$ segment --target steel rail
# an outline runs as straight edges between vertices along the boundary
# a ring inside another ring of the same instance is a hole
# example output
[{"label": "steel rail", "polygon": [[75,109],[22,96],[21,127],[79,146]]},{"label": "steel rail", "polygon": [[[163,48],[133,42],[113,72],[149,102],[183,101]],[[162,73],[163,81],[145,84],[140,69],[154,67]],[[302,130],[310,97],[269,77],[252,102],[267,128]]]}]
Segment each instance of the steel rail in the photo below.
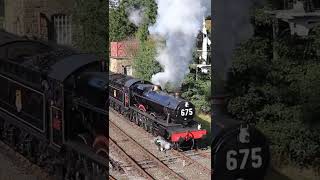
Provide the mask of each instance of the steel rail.
[{"label": "steel rail", "polygon": [[154,179],[151,175],[146,172],[135,160],[131,157],[118,145],[117,144],[110,136],[109,138],[109,145],[110,147],[108,148],[114,147],[117,152],[121,155],[121,157],[125,158],[138,172],[141,176],[151,180]]},{"label": "steel rail", "polygon": [[162,168],[175,177],[180,180],[184,180],[185,178],[178,174],[174,171],[171,169],[165,164],[155,156],[138,143],[137,141],[132,138],[119,127],[111,121],[109,119],[109,127],[113,128],[123,135],[124,136],[131,141],[142,150],[143,150],[148,157],[150,157],[150,159],[160,167]]}]

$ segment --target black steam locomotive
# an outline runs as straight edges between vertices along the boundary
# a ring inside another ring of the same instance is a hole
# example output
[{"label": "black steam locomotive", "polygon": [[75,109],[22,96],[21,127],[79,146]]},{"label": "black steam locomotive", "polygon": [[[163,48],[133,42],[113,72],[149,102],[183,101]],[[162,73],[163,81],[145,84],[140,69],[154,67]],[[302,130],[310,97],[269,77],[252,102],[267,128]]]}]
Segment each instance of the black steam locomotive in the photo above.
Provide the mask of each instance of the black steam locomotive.
[{"label": "black steam locomotive", "polygon": [[214,179],[225,180],[263,180],[269,166],[270,160],[269,144],[267,138],[257,129],[253,125],[230,118],[225,112],[222,98],[220,97],[214,100],[214,107],[213,116],[215,120],[212,124],[212,134],[213,138],[212,147],[212,168],[214,169],[213,176]]},{"label": "black steam locomotive", "polygon": [[149,82],[136,79],[132,77],[121,74],[109,73],[109,97],[111,107],[127,117],[131,121],[142,127],[147,131],[155,135],[155,136],[160,135],[174,144],[175,148],[182,148],[181,144],[187,145],[190,147],[194,146],[194,141],[202,139],[207,134],[206,130],[201,129],[201,125],[194,120],[195,108],[193,104],[177,96],[173,96],[161,90],[160,87]]},{"label": "black steam locomotive", "polygon": [[[90,54],[82,54],[72,49],[44,42],[22,38],[0,30],[0,138],[32,161],[44,167],[55,174],[60,174],[63,178],[80,179],[90,178],[97,179],[106,179],[108,165],[107,160],[107,125],[106,96],[108,88],[106,72],[103,72],[100,58]],[[80,78],[93,71],[98,76],[104,76],[105,81],[97,81]],[[95,98],[90,95],[94,92]]]}]

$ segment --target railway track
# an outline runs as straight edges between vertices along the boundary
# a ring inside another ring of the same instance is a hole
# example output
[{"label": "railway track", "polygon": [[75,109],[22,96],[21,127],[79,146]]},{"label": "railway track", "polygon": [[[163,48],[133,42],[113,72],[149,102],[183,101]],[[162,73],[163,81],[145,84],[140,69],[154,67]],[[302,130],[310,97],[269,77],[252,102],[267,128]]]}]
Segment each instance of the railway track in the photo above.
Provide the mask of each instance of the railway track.
[{"label": "railway track", "polygon": [[153,179],[151,175],[149,174],[131,157],[118,145],[117,144],[112,138],[109,138],[109,148],[114,150],[123,158],[128,162],[129,162],[130,165],[134,167],[134,169],[138,172],[140,176],[145,178],[148,179]]},{"label": "railway track", "polygon": [[[156,167],[152,167],[156,168],[161,171],[161,173],[158,171],[159,174],[155,175],[155,174],[149,171],[148,173],[148,170],[152,168],[149,168],[143,169],[137,162],[136,157],[131,157],[135,154],[129,155],[128,156],[128,151],[130,151],[129,149],[125,149],[127,153],[124,153],[124,151],[121,147],[123,156],[125,154],[127,160],[128,159],[132,166],[133,165],[137,170],[138,168],[141,175],[142,173],[144,178],[145,177],[148,179],[157,179],[162,177],[158,176],[160,177],[154,177],[161,174],[163,178],[165,176],[171,179],[177,179],[181,180],[186,179],[171,169],[165,164],[156,157],[142,146],[136,141],[127,134],[120,128],[115,124],[113,122],[109,121],[109,128],[110,128],[115,131],[118,136],[120,135],[124,138],[121,139],[124,140],[126,144],[129,140],[134,147],[130,146],[130,148],[137,150],[142,154],[143,154],[145,159],[153,162],[153,164],[156,164]],[[110,146],[115,146],[115,142],[112,137],[111,137],[113,133],[110,133],[110,137],[109,138],[111,143]],[[117,145],[118,147],[119,148],[115,148],[119,150],[120,145]],[[119,144],[119,139],[117,143],[118,144]]]},{"label": "railway track", "polygon": [[[110,126],[117,124],[118,128],[123,132],[125,131],[127,132],[131,129],[137,130],[143,139],[143,140],[139,137],[137,137],[131,133],[128,133],[127,136],[135,137],[135,138],[142,147],[154,155],[155,157],[169,168],[174,169],[175,172],[179,172],[179,174],[183,174],[184,179],[193,179],[197,177],[199,179],[210,179],[211,174],[210,163],[211,161],[209,155],[205,155],[209,152],[195,151],[196,150],[186,152],[182,152],[175,150],[170,150],[166,153],[159,152],[156,148],[156,145],[152,144],[151,146],[145,145],[148,143],[142,143],[144,139],[144,141],[151,141],[155,138],[152,135],[146,132],[140,127],[133,124],[126,120],[123,116],[112,110],[109,110],[110,120],[109,121],[111,125]],[[152,167],[157,166],[151,161],[143,160],[136,163],[147,166]],[[206,166],[200,163],[196,160],[191,158],[191,156],[196,156],[203,159],[206,159],[207,162],[209,162]],[[123,119],[121,120],[114,120],[119,118]],[[195,173],[189,173],[191,172],[197,172]],[[185,174],[189,174],[186,177]]]},{"label": "railway track", "polygon": [[212,172],[210,171],[212,170],[203,165],[199,163],[199,162],[192,159],[184,153],[176,150],[171,150],[173,154],[178,155],[176,156],[180,156],[180,158],[181,158],[186,162],[187,162],[189,166],[191,165],[195,166],[200,169],[204,172],[205,172],[210,175]]},{"label": "railway track", "polygon": [[109,180],[117,180],[111,175],[109,175]]}]

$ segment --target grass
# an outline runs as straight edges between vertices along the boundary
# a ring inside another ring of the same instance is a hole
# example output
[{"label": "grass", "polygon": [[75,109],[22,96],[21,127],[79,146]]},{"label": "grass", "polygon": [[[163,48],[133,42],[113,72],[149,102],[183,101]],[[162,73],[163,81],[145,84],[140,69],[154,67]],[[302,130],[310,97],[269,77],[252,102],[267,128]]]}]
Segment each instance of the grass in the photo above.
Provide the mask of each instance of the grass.
[{"label": "grass", "polygon": [[206,114],[201,113],[197,114],[196,115],[196,120],[202,125],[202,129],[206,129],[208,134],[207,135],[204,142],[208,147],[211,143],[211,118],[210,114]]}]

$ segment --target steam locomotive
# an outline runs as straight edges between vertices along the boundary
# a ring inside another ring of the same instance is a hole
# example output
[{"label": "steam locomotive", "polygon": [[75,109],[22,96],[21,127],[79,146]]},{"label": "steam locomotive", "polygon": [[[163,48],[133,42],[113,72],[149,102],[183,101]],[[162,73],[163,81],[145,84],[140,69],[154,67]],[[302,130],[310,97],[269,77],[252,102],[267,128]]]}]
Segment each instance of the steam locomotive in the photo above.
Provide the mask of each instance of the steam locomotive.
[{"label": "steam locomotive", "polygon": [[[0,30],[0,139],[34,162],[62,178],[77,179],[106,179],[108,163],[107,158],[107,118],[106,103],[107,99],[106,95],[108,90],[106,72],[103,71],[102,61],[97,57],[91,54],[82,54],[72,49],[45,42],[20,37]],[[105,81],[90,81],[82,78],[87,72],[94,72],[98,76],[104,76]],[[98,92],[94,95],[100,98],[93,98],[89,89]]]},{"label": "steam locomotive", "polygon": [[267,138],[256,128],[252,125],[231,118],[221,110],[220,105],[214,105],[215,109],[213,113],[215,120],[212,124],[212,134],[213,138],[212,145],[212,168],[214,169],[213,176],[214,179],[225,180],[263,180],[269,166],[270,160],[269,144]]},{"label": "steam locomotive", "polygon": [[196,141],[203,139],[207,132],[194,120],[195,112],[195,108],[193,104],[177,96],[170,95],[167,93],[161,90],[160,86],[154,85],[152,83],[121,74],[111,73],[110,71],[109,76],[109,93],[110,107],[111,107],[120,113],[124,115],[131,121],[142,127],[147,131],[156,136],[161,136],[173,144],[174,148],[193,148]]}]

